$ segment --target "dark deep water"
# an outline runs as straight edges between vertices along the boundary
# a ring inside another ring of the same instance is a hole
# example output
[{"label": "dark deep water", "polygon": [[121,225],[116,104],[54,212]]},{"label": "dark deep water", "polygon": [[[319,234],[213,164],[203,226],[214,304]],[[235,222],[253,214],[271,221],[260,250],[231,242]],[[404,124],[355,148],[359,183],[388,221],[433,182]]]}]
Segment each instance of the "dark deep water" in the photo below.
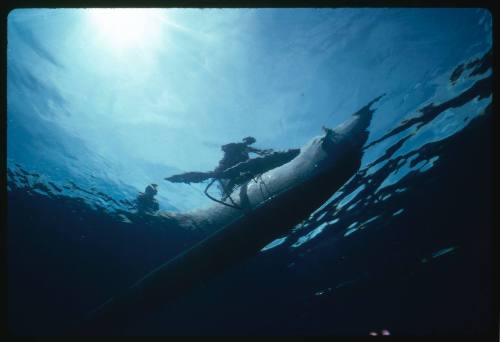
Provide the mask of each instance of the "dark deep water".
[{"label": "dark deep water", "polygon": [[[254,257],[169,306],[160,314],[149,317],[126,330],[128,334],[150,335],[234,334],[267,335],[368,335],[370,331],[389,330],[392,335],[465,334],[482,335],[497,324],[493,304],[492,160],[493,116],[491,104],[472,118],[467,117],[465,127],[452,135],[423,145],[398,156],[393,155],[410,136],[389,140],[408,127],[424,127],[433,125],[435,119],[448,109],[461,107],[492,95],[491,76],[484,75],[491,67],[491,52],[479,62],[458,66],[449,81],[454,82],[468,68],[471,75],[484,76],[459,94],[442,102],[421,107],[419,116],[401,123],[373,144],[391,141],[376,161],[361,170],[339,191],[339,195],[288,234],[282,243],[264,250]],[[174,228],[159,217],[134,214],[129,200],[116,201],[108,195],[66,183],[66,188],[9,162],[8,173],[8,222],[7,235],[8,277],[8,326],[15,335],[64,334],[88,312],[138,279],[151,270],[204,237],[203,233]],[[404,167],[415,167],[403,177],[377,190],[390,174]]]}]

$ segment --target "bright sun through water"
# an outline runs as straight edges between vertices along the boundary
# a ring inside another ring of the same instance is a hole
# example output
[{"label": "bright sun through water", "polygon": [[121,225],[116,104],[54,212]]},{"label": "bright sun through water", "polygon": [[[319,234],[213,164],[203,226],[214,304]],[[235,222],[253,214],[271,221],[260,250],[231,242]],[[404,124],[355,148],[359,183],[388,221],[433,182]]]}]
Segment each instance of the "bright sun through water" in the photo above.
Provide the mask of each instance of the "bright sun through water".
[{"label": "bright sun through water", "polygon": [[111,47],[119,49],[133,48],[151,44],[159,36],[161,15],[157,9],[110,8],[108,9],[89,9],[89,16],[92,24],[95,28],[103,43]]}]

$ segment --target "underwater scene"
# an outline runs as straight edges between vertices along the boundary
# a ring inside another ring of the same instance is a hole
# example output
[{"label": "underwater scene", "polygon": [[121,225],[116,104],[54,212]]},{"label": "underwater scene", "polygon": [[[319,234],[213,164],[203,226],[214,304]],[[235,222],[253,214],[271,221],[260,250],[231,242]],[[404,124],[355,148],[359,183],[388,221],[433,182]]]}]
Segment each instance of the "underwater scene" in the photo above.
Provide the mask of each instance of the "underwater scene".
[{"label": "underwater scene", "polygon": [[7,19],[7,325],[10,335],[277,335],[392,336],[454,335],[484,336],[499,326],[493,302],[492,143],[493,124],[492,101],[492,14],[482,8],[389,8],[215,9],[177,8],[65,9],[13,9]]}]

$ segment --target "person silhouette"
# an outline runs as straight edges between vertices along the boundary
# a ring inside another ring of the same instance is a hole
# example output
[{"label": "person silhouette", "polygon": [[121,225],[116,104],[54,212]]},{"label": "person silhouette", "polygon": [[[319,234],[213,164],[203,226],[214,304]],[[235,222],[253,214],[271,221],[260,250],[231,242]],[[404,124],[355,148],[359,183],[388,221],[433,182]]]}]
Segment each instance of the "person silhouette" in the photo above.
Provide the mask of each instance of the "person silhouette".
[{"label": "person silhouette", "polygon": [[153,213],[159,210],[159,202],[153,197],[158,193],[157,189],[158,185],[153,183],[146,187],[144,192],[140,192],[136,199],[136,203],[138,212],[143,213]]}]

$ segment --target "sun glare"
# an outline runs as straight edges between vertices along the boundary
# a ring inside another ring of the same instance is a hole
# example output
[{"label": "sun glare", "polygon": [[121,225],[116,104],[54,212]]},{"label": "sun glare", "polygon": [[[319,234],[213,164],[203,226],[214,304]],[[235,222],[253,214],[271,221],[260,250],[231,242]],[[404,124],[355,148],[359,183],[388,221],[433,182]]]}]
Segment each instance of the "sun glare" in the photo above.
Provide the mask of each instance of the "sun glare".
[{"label": "sun glare", "polygon": [[112,8],[107,9],[89,9],[89,15],[91,22],[98,34],[105,44],[115,48],[123,49],[136,47],[150,44],[153,40],[157,38],[160,30],[159,14],[157,9]]}]

